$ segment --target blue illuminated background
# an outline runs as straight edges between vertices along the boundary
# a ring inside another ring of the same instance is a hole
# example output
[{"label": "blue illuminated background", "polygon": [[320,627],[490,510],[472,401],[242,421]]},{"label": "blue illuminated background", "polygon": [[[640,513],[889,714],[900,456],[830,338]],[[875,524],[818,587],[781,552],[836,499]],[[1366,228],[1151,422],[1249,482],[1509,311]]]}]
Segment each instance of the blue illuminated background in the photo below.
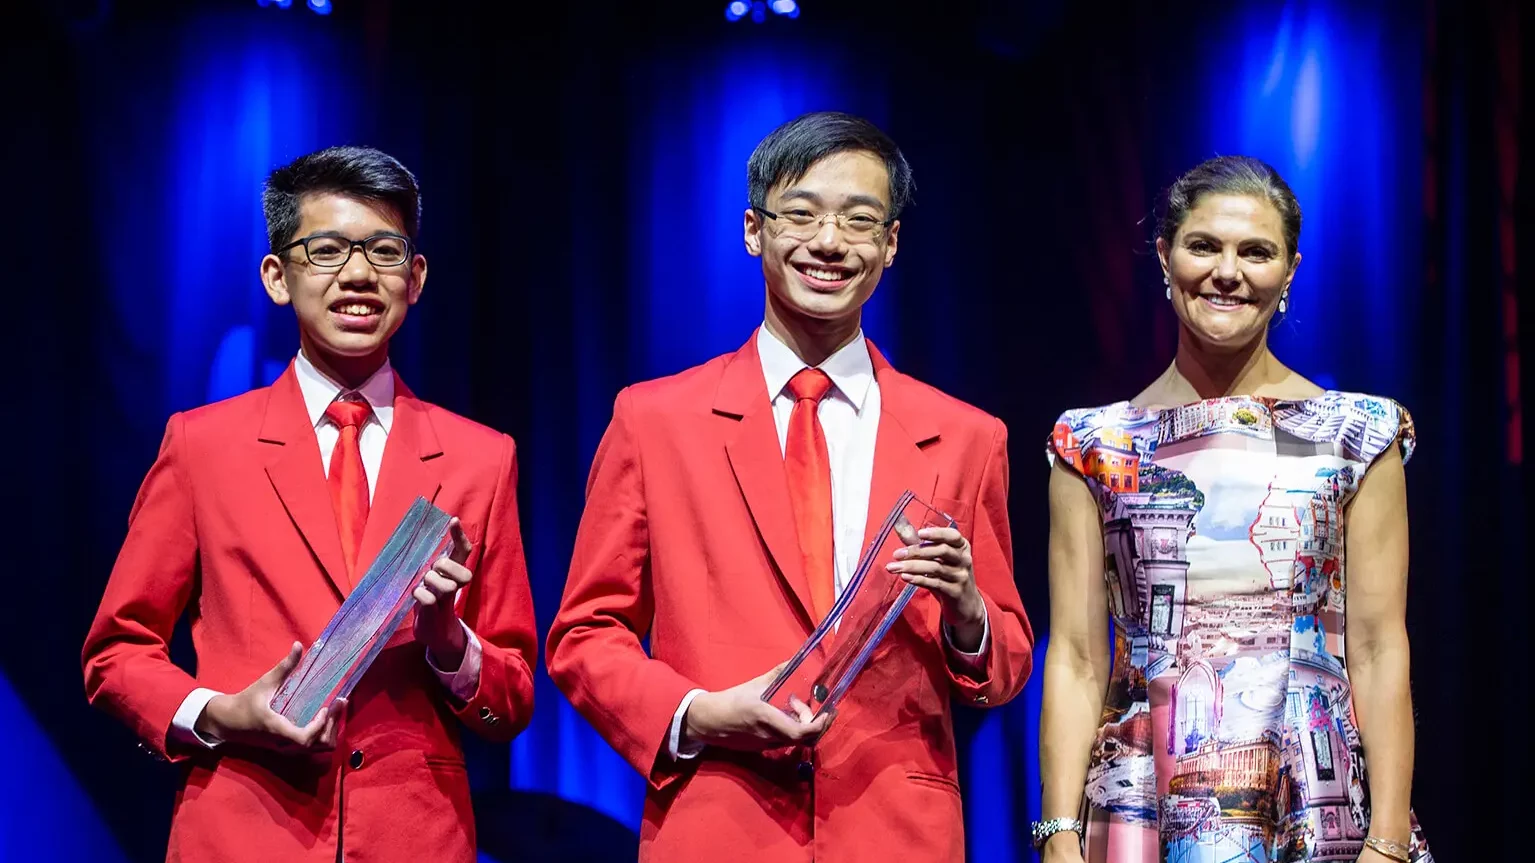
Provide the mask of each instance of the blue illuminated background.
[{"label": "blue illuminated background", "polygon": [[[1479,320],[1501,308],[1476,277],[1497,257],[1471,233],[1497,179],[1476,168],[1491,140],[1463,131],[1492,107],[1457,94],[1469,71],[1432,55],[1433,10],[1385,3],[1299,2],[1203,7],[1196,24],[1142,9],[1111,22],[1044,0],[959,15],[893,3],[877,23],[815,3],[785,6],[572,4],[544,32],[510,33],[474,22],[468,9],[285,3],[172,3],[176,11],[136,15],[104,3],[84,19],[51,20],[77,101],[64,105],[83,172],[75,179],[99,243],[72,273],[90,302],[94,349],[56,360],[106,399],[110,421],[81,434],[100,499],[80,518],[93,539],[75,552],[78,631],[45,634],[61,657],[76,653],[138,480],[151,461],[166,414],[271,382],[295,351],[290,313],[270,306],[255,275],[266,242],[257,193],[267,171],[301,153],[344,142],[382,145],[416,168],[424,186],[424,249],[433,262],[429,291],[397,344],[396,363],[418,393],[515,434],[521,447],[523,522],[540,623],[546,628],[559,599],[588,465],[621,385],[676,371],[741,345],[761,316],[760,269],[741,247],[745,160],[761,135],[802,111],[837,108],[867,115],[894,133],[915,166],[918,201],[903,225],[901,254],[866,312],[865,327],[897,365],[1004,418],[1012,431],[1014,534],[1020,590],[1040,635],[1036,674],[1021,698],[1003,709],[958,714],[971,860],[1027,859],[1027,820],[1038,815],[1037,720],[1048,623],[1043,568],[1043,437],[1061,408],[1133,394],[1170,358],[1172,322],[1146,245],[1152,196],[1180,170],[1218,152],[1265,158],[1286,176],[1304,206],[1303,266],[1273,343],[1286,361],[1322,384],[1396,394],[1417,409],[1426,444],[1414,470],[1415,495],[1432,495],[1437,528],[1413,540],[1416,567],[1478,568],[1446,534],[1490,516],[1467,503],[1485,481],[1502,495],[1509,469],[1497,440],[1479,439],[1484,465],[1458,465],[1459,425],[1444,417],[1497,412],[1507,356],[1477,352]],[[83,707],[74,666],[37,676],[9,660],[0,683],[0,725],[24,769],[0,771],[0,859],[154,859],[175,777],[130,756],[127,734]],[[643,784],[540,675],[534,723],[509,750],[471,749],[476,793],[568,802],[632,830],[640,823]],[[1477,619],[1461,592],[1441,579],[1418,578],[1412,619],[1421,741],[1457,728],[1456,698],[1478,684],[1456,637]],[[1471,768],[1444,763],[1420,741],[1418,807],[1443,855],[1473,812],[1457,798]],[[35,320],[34,349],[68,326],[57,312]],[[1442,54],[1483,37],[1455,30],[1436,37]],[[1432,373],[1422,356],[1425,331],[1444,336]],[[120,795],[137,784],[165,795],[128,807]]]}]

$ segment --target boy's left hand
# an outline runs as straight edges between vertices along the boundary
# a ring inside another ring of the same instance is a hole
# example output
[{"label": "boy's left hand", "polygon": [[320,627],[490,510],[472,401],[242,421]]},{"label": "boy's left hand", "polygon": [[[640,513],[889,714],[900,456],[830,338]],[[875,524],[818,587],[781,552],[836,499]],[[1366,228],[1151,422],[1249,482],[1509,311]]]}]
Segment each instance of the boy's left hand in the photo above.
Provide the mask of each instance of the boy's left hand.
[{"label": "boy's left hand", "polygon": [[450,555],[436,563],[413,593],[417,606],[414,627],[415,639],[425,644],[434,664],[446,673],[456,671],[461,665],[467,644],[465,632],[456,611],[455,603],[457,592],[471,582],[474,574],[464,566],[473,547],[456,516],[450,521],[449,528],[453,546]]},{"label": "boy's left hand", "polygon": [[916,533],[921,542],[898,549],[894,554],[896,561],[886,565],[888,570],[897,574],[905,581],[932,592],[939,599],[943,620],[949,626],[954,646],[968,654],[981,650],[986,621],[986,613],[984,600],[974,580],[971,549],[967,539],[956,529],[948,527],[925,527]]}]

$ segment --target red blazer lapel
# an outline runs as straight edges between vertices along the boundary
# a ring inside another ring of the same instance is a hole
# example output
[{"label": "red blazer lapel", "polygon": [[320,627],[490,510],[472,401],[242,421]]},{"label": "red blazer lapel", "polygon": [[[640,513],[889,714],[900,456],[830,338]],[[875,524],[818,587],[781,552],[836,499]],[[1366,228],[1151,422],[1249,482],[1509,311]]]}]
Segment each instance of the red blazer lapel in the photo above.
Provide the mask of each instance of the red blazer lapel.
[{"label": "red blazer lapel", "polygon": [[257,439],[271,447],[265,466],[267,475],[282,504],[339,597],[345,597],[351,586],[345,567],[338,530],[316,436],[305,407],[292,362],[270,389],[266,410]]},{"label": "red blazer lapel", "polygon": [[393,422],[387,439],[358,557],[359,572],[354,575],[360,580],[417,496],[434,502],[440,487],[440,476],[431,461],[442,455],[443,451],[426,411],[426,406],[415,397],[396,373]]},{"label": "red blazer lapel", "polygon": [[739,421],[739,427],[726,443],[727,455],[741,492],[771,558],[791,595],[795,598],[805,622],[812,628],[816,622],[811,610],[810,589],[794,522],[783,460],[754,334],[745,346],[726,364],[713,407],[714,413]]},{"label": "red blazer lapel", "polygon": [[912,387],[912,381],[896,371],[869,340],[868,345],[880,394],[881,410],[876,439],[875,456],[863,548],[873,541],[889,510],[904,491],[909,490],[930,506],[937,484],[938,474],[921,447],[939,438],[939,430],[930,410],[924,410],[914,397],[919,394]]}]

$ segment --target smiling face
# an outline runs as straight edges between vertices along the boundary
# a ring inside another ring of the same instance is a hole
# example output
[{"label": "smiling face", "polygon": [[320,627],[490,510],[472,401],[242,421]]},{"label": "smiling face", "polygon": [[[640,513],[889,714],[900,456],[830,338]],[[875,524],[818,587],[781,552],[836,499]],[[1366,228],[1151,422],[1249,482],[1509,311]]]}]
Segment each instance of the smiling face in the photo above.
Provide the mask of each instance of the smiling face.
[{"label": "smiling face", "polygon": [[1287,294],[1301,257],[1287,249],[1281,216],[1271,202],[1260,196],[1211,193],[1197,199],[1170,242],[1164,238],[1157,239],[1157,251],[1172,291],[1171,302],[1185,332],[1207,348],[1224,351],[1244,349],[1266,336],[1268,326],[1282,298]]},{"label": "smiling face", "polygon": [[[292,305],[299,320],[301,341],[306,356],[320,368],[344,378],[354,376],[344,370],[356,368],[365,373],[377,368],[387,354],[388,341],[403,322],[408,308],[419,299],[426,275],[426,261],[421,255],[408,255],[403,241],[377,240],[378,247],[370,253],[378,260],[389,260],[390,255],[403,256],[403,263],[381,267],[356,247],[340,266],[315,266],[300,246],[263,258],[261,270],[267,293],[277,305]],[[387,234],[404,236],[407,232],[398,215],[386,206],[340,194],[322,193],[305,196],[301,201],[299,226],[292,239],[315,238],[310,247],[313,252],[344,250],[353,242]]]},{"label": "smiling face", "polygon": [[792,223],[838,213],[851,225],[886,222],[890,217],[890,179],[883,159],[870,152],[858,150],[835,153],[812,164],[802,177],[773,186],[766,195],[765,209],[779,215],[775,220],[749,208],[745,214],[745,243],[749,253],[761,259],[771,314],[788,323],[807,320],[830,322],[855,318],[876,287],[885,268],[893,262],[897,247],[899,222],[869,232],[855,229],[852,238],[836,218],[827,218],[809,231]]}]

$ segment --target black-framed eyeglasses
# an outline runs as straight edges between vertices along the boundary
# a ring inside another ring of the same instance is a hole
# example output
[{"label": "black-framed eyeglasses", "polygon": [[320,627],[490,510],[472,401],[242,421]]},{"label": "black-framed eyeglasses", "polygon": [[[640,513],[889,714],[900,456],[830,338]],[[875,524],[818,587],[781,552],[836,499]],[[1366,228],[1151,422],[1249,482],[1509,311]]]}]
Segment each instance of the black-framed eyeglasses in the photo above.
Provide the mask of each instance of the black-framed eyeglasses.
[{"label": "black-framed eyeglasses", "polygon": [[398,234],[380,233],[361,240],[351,240],[347,238],[328,234],[313,235],[296,240],[275,251],[278,256],[296,247],[303,247],[306,262],[312,266],[324,269],[340,269],[350,260],[354,251],[360,247],[369,263],[378,268],[389,268],[403,265],[411,259],[413,246],[409,239]]},{"label": "black-framed eyeglasses", "polygon": [[882,221],[867,213],[851,213],[839,212],[817,213],[808,209],[797,207],[777,213],[753,205],[751,208],[774,222],[777,226],[781,235],[795,239],[810,239],[820,232],[828,219],[833,220],[848,240],[855,242],[874,242],[879,240],[883,234],[896,220],[892,218]]}]

